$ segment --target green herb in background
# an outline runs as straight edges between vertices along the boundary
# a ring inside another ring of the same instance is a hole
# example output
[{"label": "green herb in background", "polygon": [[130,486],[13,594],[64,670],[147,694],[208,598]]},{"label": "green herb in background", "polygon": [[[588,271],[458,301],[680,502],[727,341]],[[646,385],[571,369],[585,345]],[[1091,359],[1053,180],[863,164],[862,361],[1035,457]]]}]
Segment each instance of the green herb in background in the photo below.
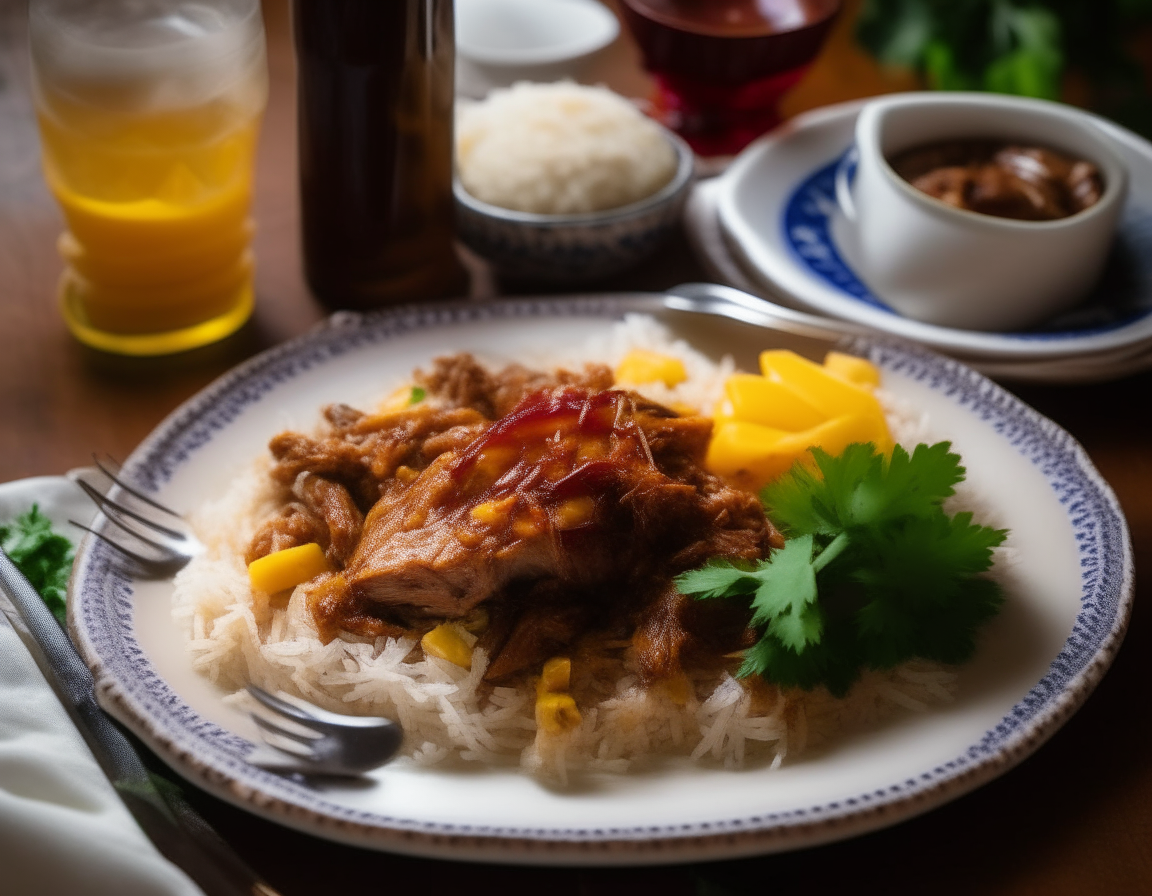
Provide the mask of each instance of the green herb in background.
[{"label": "green herb in background", "polygon": [[910,67],[921,73],[930,87],[947,90],[982,90],[1059,100],[1066,76],[1071,73],[1084,79],[1089,107],[1145,135],[1152,135],[1152,99],[1145,88],[1145,74],[1126,46],[1135,28],[1152,22],[1152,0],[865,0],[856,30],[861,41],[881,62]]},{"label": "green herb in background", "polygon": [[65,596],[73,558],[73,547],[67,538],[52,531],[50,520],[40,512],[38,505],[34,505],[28,512],[16,518],[12,524],[7,526],[0,525],[0,545],[41,596],[62,626],[66,620]]},{"label": "green herb in background", "polygon": [[762,636],[746,653],[739,677],[758,674],[777,684],[808,689],[824,684],[836,696],[845,694],[864,668],[885,669],[915,657],[950,663],[963,662],[974,653],[976,628],[996,613],[1003,598],[998,584],[978,575],[990,568],[992,549],[1003,542],[1007,532],[973,524],[970,512],[947,516],[941,505],[966,472],[946,441],[932,446],[920,444],[911,455],[897,445],[889,461],[869,444],[852,444],[838,458],[813,448],[819,475],[799,464],[761,493],[769,516],[788,538],[784,547],[757,564],[715,561],[675,578],[680,592],[702,599],[730,598],[748,601],[753,612],[751,624]]}]

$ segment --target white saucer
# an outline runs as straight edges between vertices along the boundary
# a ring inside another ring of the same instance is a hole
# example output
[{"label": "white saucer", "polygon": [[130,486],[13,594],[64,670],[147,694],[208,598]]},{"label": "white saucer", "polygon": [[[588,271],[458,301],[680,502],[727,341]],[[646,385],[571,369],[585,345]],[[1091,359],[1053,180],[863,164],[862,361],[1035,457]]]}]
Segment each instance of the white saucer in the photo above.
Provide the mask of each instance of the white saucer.
[{"label": "white saucer", "polygon": [[1152,343],[1152,144],[1131,132],[1084,112],[1084,118],[1113,139],[1130,173],[1130,193],[1116,249],[1101,283],[1087,301],[1034,331],[995,333],[959,330],[922,323],[900,316],[874,295],[855,272],[844,235],[844,221],[835,200],[833,182],[836,165],[852,143],[854,123],[862,101],[827,107],[800,116],[746,148],[714,185],[719,221],[730,248],[747,272],[800,308],[859,323],[919,342],[971,361],[982,358],[1003,362],[1041,360],[1054,361],[1095,356],[1115,362],[1122,356],[1141,356]]},{"label": "white saucer", "polygon": [[[962,351],[951,349],[945,351],[991,378],[1005,381],[1059,384],[1096,382],[1118,379],[1152,368],[1152,338],[1113,349],[1094,353],[1078,353],[1065,357],[991,357],[967,356]],[[805,311],[805,306],[756,278],[736,255],[720,224],[717,207],[718,179],[698,181],[685,204],[684,220],[689,240],[700,262],[714,281],[731,286],[775,304]]]}]

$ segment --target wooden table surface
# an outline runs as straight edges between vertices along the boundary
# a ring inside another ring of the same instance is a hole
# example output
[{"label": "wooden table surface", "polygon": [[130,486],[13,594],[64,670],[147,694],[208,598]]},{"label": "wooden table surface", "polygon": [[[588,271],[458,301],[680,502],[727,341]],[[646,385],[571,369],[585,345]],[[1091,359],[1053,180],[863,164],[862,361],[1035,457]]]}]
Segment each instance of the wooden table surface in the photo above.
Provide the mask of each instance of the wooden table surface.
[{"label": "wooden table surface", "polygon": [[[191,797],[223,835],[286,896],[340,892],[359,884],[378,889],[425,887],[427,892],[590,894],[657,892],[669,895],[780,892],[1063,894],[1152,892],[1152,718],[1145,688],[1152,684],[1152,621],[1142,604],[1150,588],[1138,580],[1136,607],[1125,643],[1111,671],[1083,708],[1033,758],[980,790],[912,821],[846,842],[788,854],[731,862],[639,869],[550,869],[437,862],[369,852],[332,845],[263,821],[197,792]],[[0,481],[59,472],[87,463],[95,449],[123,457],[173,408],[237,362],[308,329],[324,316],[302,285],[296,210],[293,66],[285,2],[273,0],[267,5],[272,91],[260,150],[256,200],[257,312],[240,334],[218,346],[162,360],[119,359],[86,350],[68,336],[52,296],[60,265],[54,246],[62,221],[42,181],[28,82],[24,0],[0,0]],[[1105,384],[1008,388],[1075,435],[1117,493],[1133,532],[1137,569],[1152,561],[1152,373]],[[604,288],[660,288],[702,276],[682,238],[649,264]],[[604,63],[612,85],[634,94],[647,87],[631,46],[622,41]],[[499,290],[489,277],[476,276],[472,293],[483,298]]]}]

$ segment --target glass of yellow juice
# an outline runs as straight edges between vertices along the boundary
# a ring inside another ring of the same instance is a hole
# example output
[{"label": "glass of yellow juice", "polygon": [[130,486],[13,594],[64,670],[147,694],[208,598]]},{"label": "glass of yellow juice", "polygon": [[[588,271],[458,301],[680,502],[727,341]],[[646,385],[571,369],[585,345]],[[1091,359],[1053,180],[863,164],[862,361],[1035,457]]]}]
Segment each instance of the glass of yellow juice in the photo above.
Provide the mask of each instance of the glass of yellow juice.
[{"label": "glass of yellow juice", "polygon": [[58,295],[67,326],[81,342],[102,350],[128,355],[161,355],[216,342],[238,329],[250,317],[254,303],[250,213],[255,144],[267,94],[265,43],[259,0],[30,0],[30,29],[35,95],[45,177],[63,212],[67,228],[58,245],[65,264]]}]

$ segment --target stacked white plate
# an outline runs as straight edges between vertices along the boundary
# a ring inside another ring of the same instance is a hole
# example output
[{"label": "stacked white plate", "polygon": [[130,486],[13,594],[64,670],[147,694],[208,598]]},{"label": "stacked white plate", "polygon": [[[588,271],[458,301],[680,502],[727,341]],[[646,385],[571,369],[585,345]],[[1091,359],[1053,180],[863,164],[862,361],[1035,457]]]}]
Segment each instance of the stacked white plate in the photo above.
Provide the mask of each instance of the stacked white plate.
[{"label": "stacked white plate", "polygon": [[1085,112],[1085,121],[1110,136],[1130,171],[1130,192],[1113,254],[1098,287],[1079,306],[1028,332],[994,333],[960,330],[921,323],[897,314],[858,277],[845,236],[845,222],[835,199],[834,178],[837,164],[852,145],[854,124],[862,101],[827,107],[801,116],[748,147],[719,178],[698,183],[685,217],[692,242],[714,278],[777,303],[910,339],[962,360],[991,377],[1040,382],[1075,382],[1113,379],[1152,367],[1152,144],[1132,132]]}]

